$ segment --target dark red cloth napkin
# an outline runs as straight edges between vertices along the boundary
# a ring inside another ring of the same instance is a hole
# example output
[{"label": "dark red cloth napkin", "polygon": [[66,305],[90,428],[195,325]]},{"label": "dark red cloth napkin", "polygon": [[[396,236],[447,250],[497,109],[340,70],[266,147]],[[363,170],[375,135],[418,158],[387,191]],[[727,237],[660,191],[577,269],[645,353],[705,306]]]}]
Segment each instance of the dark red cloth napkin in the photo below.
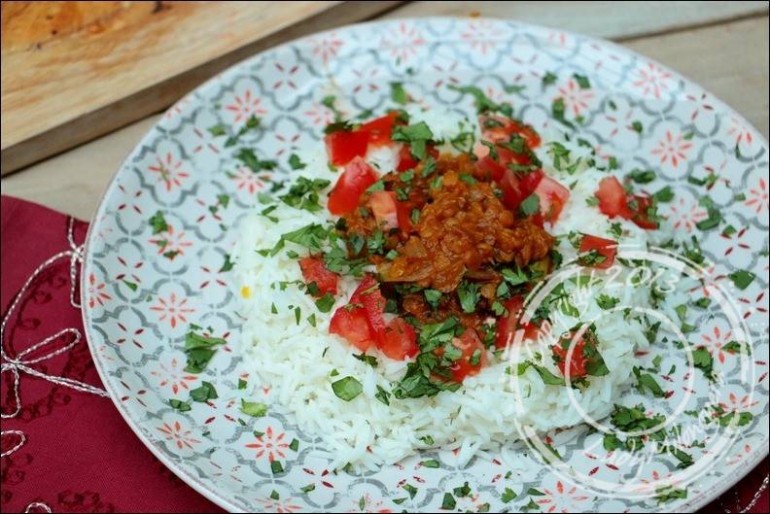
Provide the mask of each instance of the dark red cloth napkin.
[{"label": "dark red cloth napkin", "polygon": [[[2,431],[23,431],[27,440],[20,449],[1,460],[0,479],[2,486],[0,505],[3,512],[22,512],[37,501],[55,512],[216,512],[222,511],[183,483],[150,453],[125,423],[109,399],[72,390],[41,379],[21,374],[21,411],[16,418],[2,420]],[[68,249],[67,236],[68,217],[44,207],[3,195],[1,202],[1,302],[4,318],[12,301],[28,278],[41,263],[58,252]],[[69,304],[70,280],[69,260],[62,259],[33,283],[9,323],[3,342],[10,357],[66,327],[82,328],[80,312]],[[85,341],[81,341],[71,351],[38,364],[37,368],[51,375],[60,375],[101,387]],[[751,502],[768,471],[768,459],[734,488],[703,510],[709,512],[738,512]],[[13,410],[15,401],[11,385],[11,372],[3,374],[0,398],[3,414]],[[768,512],[768,493],[766,489],[749,512]],[[78,220],[75,224],[75,240],[79,245],[84,240],[87,224]],[[7,434],[2,440],[2,451],[6,452],[20,441],[17,435]],[[33,505],[33,511],[43,512],[43,505]],[[68,344],[65,337],[53,345]]]}]

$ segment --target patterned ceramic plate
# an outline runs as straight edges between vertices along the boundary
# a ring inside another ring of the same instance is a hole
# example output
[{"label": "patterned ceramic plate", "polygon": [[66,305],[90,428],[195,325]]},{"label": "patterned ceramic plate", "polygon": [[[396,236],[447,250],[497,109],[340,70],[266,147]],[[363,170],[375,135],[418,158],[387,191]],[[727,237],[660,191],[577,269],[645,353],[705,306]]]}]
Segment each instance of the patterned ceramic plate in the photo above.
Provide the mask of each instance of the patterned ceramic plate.
[{"label": "patterned ceramic plate", "polygon": [[[768,453],[768,147],[763,137],[737,114],[702,89],[660,65],[607,42],[513,22],[478,19],[423,19],[364,24],[322,33],[262,53],[212,79],[172,107],[129,156],[107,190],[89,233],[84,271],[84,318],[92,355],[115,404],[137,435],[167,466],[198,491],[229,510],[346,510],[384,512],[406,510],[646,511],[696,509],[719,494],[755,466]],[[689,335],[722,380],[716,388],[699,374],[693,384],[687,371],[662,370],[672,399],[688,388],[695,398],[676,422],[698,433],[683,444],[688,457],[659,451],[633,463],[604,448],[600,435],[586,431],[557,433],[548,441],[558,450],[562,467],[548,466],[523,444],[460,467],[453,452],[432,451],[368,474],[330,469],[319,438],[300,431],[289,416],[247,417],[241,410],[241,399],[271,402],[269,387],[258,383],[239,355],[238,297],[232,286],[229,260],[239,220],[257,207],[257,193],[268,189],[270,176],[289,173],[288,158],[294,151],[321,144],[322,130],[334,115],[320,100],[332,90],[354,109],[382,112],[390,106],[391,81],[401,81],[416,100],[427,108],[446,106],[473,116],[471,103],[447,84],[476,84],[493,100],[510,100],[518,116],[540,128],[550,122],[554,100],[562,99],[566,115],[580,124],[579,133],[606,154],[615,155],[624,173],[638,167],[657,169],[657,181],[670,185],[676,195],[664,209],[677,230],[694,234],[702,245],[709,273],[735,297],[742,335],[731,332],[728,316],[705,304]],[[711,463],[691,479],[657,490],[647,498],[613,497],[577,478],[575,473],[613,484],[635,481],[641,489],[662,477],[672,475],[688,460]],[[185,372],[184,335],[195,325],[226,341],[202,374]],[[278,160],[278,169],[256,174],[235,157],[241,146],[253,149],[257,158]],[[218,398],[186,403],[205,381],[215,385]],[[221,133],[244,131],[233,147]],[[262,130],[247,129],[252,114],[262,119]],[[729,444],[719,450],[713,445],[729,430]],[[738,426],[724,428],[735,413]]]}]

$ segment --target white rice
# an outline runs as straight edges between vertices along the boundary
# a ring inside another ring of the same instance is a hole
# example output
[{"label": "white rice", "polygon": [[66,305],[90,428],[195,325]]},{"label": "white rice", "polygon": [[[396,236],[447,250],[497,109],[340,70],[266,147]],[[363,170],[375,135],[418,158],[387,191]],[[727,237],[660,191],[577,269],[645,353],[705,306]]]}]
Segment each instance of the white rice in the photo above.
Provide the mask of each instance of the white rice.
[{"label": "white rice", "polygon": [[[271,214],[280,220],[275,224],[257,213],[244,221],[235,255],[238,286],[250,290],[250,297],[243,300],[243,354],[262,383],[271,387],[271,408],[290,414],[302,430],[321,437],[336,467],[347,464],[373,469],[383,464],[394,463],[427,446],[421,439],[429,435],[442,448],[460,448],[460,459],[467,462],[477,451],[520,438],[515,422],[531,425],[540,432],[581,423],[581,415],[571,405],[567,387],[546,385],[532,367],[516,379],[522,396],[520,404],[506,369],[533,355],[512,356],[515,362],[502,361],[485,368],[479,375],[467,378],[458,392],[442,392],[435,397],[399,400],[391,397],[389,406],[376,399],[377,385],[389,391],[405,371],[406,363],[393,361],[379,354],[377,369],[352,357],[357,351],[342,339],[327,332],[332,311],[345,304],[356,285],[352,279],[343,279],[335,307],[328,315],[318,312],[312,298],[292,284],[281,290],[276,283],[302,280],[298,264],[283,251],[274,257],[262,257],[256,250],[274,247],[281,235],[311,223],[325,223],[329,218],[327,210],[313,214],[280,204]],[[617,399],[633,380],[632,367],[639,364],[633,353],[648,346],[643,323],[622,313],[602,311],[593,299],[576,296],[572,300],[581,311],[582,320],[595,319],[599,350],[610,371],[605,377],[590,377],[588,389],[571,389],[584,411],[597,418],[608,415]],[[567,185],[577,181],[557,225],[550,230],[556,235],[577,231],[612,238],[609,231],[612,222],[586,203],[606,172],[587,169],[570,176],[560,176],[554,169],[546,171]],[[611,291],[625,307],[650,307],[650,292],[645,286]],[[334,183],[339,175],[329,171],[321,148],[317,154],[301,156],[310,165],[300,173],[309,178],[327,178]],[[357,378],[363,384],[363,393],[347,403],[332,392],[331,383],[347,375]],[[620,220],[625,235],[620,242],[646,246],[652,233]],[[445,115],[421,116],[439,134],[450,135],[458,124],[453,118],[448,129]],[[567,262],[577,254],[565,238],[558,247]],[[578,323],[578,319],[560,315],[556,327],[565,330]],[[384,153],[376,158],[384,172],[392,165],[392,158]],[[536,361],[561,376],[548,356]],[[671,232],[663,227],[655,236],[667,240]],[[286,247],[302,254],[307,251],[290,243]],[[313,328],[306,318],[314,312],[317,322]],[[295,307],[301,308],[301,321],[296,324]],[[544,151],[540,153],[546,164],[550,162]],[[586,151],[573,145],[575,152]]]}]

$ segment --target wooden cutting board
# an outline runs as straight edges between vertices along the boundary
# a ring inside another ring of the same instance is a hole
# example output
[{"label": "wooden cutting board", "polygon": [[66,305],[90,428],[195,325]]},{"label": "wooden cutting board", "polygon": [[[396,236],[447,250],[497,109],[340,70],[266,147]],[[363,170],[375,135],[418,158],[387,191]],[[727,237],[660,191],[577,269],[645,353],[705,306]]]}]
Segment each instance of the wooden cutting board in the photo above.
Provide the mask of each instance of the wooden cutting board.
[{"label": "wooden cutting board", "polygon": [[163,1],[148,2],[110,1],[34,2],[2,1],[2,92],[2,175],[104,134],[167,107],[197,85],[230,65],[272,45],[309,33],[369,18],[402,3],[397,1],[374,2],[306,1],[209,2]]}]

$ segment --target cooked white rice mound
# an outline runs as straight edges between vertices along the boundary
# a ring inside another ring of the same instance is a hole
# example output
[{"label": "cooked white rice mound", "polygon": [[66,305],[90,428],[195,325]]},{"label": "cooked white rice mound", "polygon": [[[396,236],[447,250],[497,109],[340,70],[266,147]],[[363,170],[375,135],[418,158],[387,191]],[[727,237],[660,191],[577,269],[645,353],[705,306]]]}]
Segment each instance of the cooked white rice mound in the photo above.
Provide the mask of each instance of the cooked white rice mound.
[{"label": "cooked white rice mound", "polygon": [[[274,247],[282,234],[313,223],[324,223],[330,218],[327,211],[313,214],[281,204],[270,215],[278,219],[277,224],[258,214],[248,217],[240,228],[242,235],[235,251],[238,286],[248,297],[243,300],[243,355],[263,384],[271,386],[271,409],[289,414],[302,430],[321,437],[336,467],[351,463],[357,467],[375,468],[385,463],[394,463],[426,446],[425,437],[444,448],[461,448],[461,460],[469,460],[477,451],[519,438],[517,421],[541,431],[578,424],[582,419],[565,386],[546,385],[532,366],[518,377],[506,371],[516,368],[516,361],[533,360],[561,377],[545,347],[527,346],[523,352],[483,369],[478,376],[467,378],[458,392],[443,392],[432,398],[402,399],[391,398],[389,406],[376,399],[377,385],[389,392],[405,371],[406,362],[396,362],[380,355],[377,369],[353,357],[358,351],[328,330],[331,313],[346,302],[357,284],[352,279],[343,279],[336,304],[329,314],[319,313],[311,297],[291,283],[282,288],[279,283],[303,280],[297,261],[287,256],[285,250],[272,257],[262,257],[256,250]],[[572,389],[573,397],[586,413],[598,419],[609,414],[618,398],[634,379],[635,350],[647,348],[644,323],[633,316],[626,317],[622,311],[605,311],[598,306],[594,297],[602,292],[620,298],[620,306],[649,308],[651,299],[647,284],[620,288],[596,284],[587,295],[568,283],[567,289],[580,313],[579,319],[559,313],[554,322],[557,330],[566,330],[582,320],[595,320],[600,352],[610,372],[602,377],[589,377],[589,387],[583,390]],[[613,223],[585,201],[592,196],[605,172],[587,169],[568,176],[546,169],[565,185],[575,184],[558,224],[550,230],[556,235],[577,231],[612,238]],[[326,178],[334,183],[339,176],[328,169],[324,154],[301,156],[309,165],[300,173],[309,178]],[[364,392],[349,402],[339,399],[332,390],[331,383],[349,375],[362,383]],[[630,222],[620,221],[624,235],[620,242],[645,247],[651,234]],[[564,237],[558,247],[566,262],[577,255],[574,249]],[[387,172],[389,155],[379,155],[376,159]],[[303,254],[307,251],[288,242],[286,248]],[[543,150],[540,155],[546,166],[551,160]],[[654,237],[669,238],[664,227]],[[307,319],[314,312],[316,320],[315,328]],[[428,115],[421,118],[437,128]],[[573,146],[575,154],[586,150]],[[299,306],[300,322],[295,321]]]}]

